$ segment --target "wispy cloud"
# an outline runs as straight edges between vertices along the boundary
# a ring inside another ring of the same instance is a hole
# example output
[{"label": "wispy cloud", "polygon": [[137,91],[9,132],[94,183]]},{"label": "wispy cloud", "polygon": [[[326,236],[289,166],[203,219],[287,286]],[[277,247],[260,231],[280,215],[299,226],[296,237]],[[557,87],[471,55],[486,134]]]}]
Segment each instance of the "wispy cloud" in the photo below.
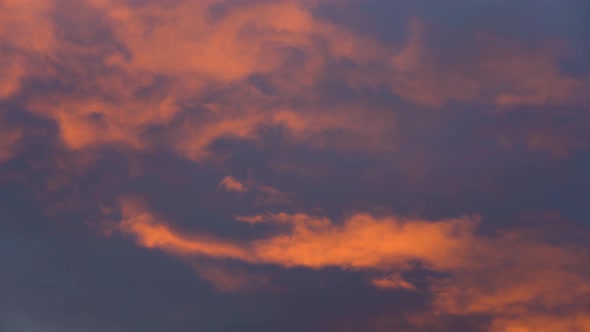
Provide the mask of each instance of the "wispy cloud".
[{"label": "wispy cloud", "polygon": [[[554,326],[584,326],[586,298],[590,292],[587,282],[590,270],[584,262],[588,257],[589,251],[579,248],[562,247],[536,238],[536,232],[513,230],[487,236],[477,234],[477,218],[468,218],[430,221],[389,217],[376,217],[369,214],[354,214],[338,225],[328,218],[302,214],[269,214],[237,218],[255,225],[262,222],[279,223],[280,228],[288,227],[283,232],[240,244],[173,230],[163,221],[157,221],[148,211],[138,210],[131,214],[127,213],[119,230],[135,236],[139,245],[149,248],[162,250],[180,258],[204,256],[220,259],[231,259],[254,264],[273,264],[287,268],[300,267],[319,269],[326,267],[337,267],[368,272],[374,271],[391,272],[389,276],[373,278],[369,281],[378,288],[416,290],[416,286],[401,277],[398,271],[412,271],[414,262],[418,262],[428,269],[449,274],[429,281],[434,298],[432,305],[435,312],[457,315],[488,315],[494,320],[490,331],[507,331],[518,326],[531,329],[545,319]],[[578,313],[575,321],[556,313],[561,310]],[[231,288],[232,282],[221,277],[222,286]],[[553,312],[549,317],[541,319],[544,312]]]},{"label": "wispy cloud", "polygon": [[[7,301],[24,319],[10,317],[8,328],[26,328],[29,320],[61,328],[49,311],[104,313],[93,306],[83,307],[110,295],[136,299],[139,293],[153,295],[143,288],[148,283],[128,285],[137,275],[167,274],[179,284],[159,281],[163,293],[189,294],[187,289],[199,284],[199,299],[189,295],[173,304],[176,298],[155,298],[149,309],[128,303],[129,319],[117,321],[110,304],[107,313],[91,322],[67,325],[76,330],[259,330],[258,321],[273,330],[469,331],[469,332],[590,331],[589,246],[575,237],[587,234],[559,218],[554,229],[536,221],[526,227],[516,222],[521,215],[550,209],[582,224],[586,221],[588,148],[590,147],[590,64],[582,1],[516,3],[458,1],[302,0],[0,0],[0,252],[6,256],[8,276],[0,275],[0,285],[21,285]],[[196,324],[192,313],[219,302],[236,322],[212,324],[209,313]],[[60,239],[61,243],[31,262],[41,273],[27,268],[28,249],[12,246],[14,233],[24,248]],[[45,284],[23,284],[24,276],[65,279],[67,285],[49,295]],[[134,265],[120,274],[125,287],[92,279]],[[227,304],[246,292],[254,298],[243,313]],[[27,298],[59,298],[60,306],[30,306]],[[261,295],[283,290],[280,306]],[[73,266],[55,273],[52,266]],[[259,302],[273,305],[254,310]],[[177,259],[179,270],[169,271]]]}]

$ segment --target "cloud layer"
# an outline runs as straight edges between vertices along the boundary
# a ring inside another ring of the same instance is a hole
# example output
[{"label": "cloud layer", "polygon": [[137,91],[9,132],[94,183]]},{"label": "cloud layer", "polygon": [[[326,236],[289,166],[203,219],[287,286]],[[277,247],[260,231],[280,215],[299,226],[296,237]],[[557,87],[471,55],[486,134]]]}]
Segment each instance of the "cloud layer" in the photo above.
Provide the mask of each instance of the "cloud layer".
[{"label": "cloud layer", "polygon": [[524,1],[517,3],[459,1],[309,0],[145,0],[0,0],[0,258],[6,266],[0,274],[0,330],[29,331],[462,331],[475,332],[590,331],[590,275],[587,210],[590,133],[590,39],[585,1]]}]

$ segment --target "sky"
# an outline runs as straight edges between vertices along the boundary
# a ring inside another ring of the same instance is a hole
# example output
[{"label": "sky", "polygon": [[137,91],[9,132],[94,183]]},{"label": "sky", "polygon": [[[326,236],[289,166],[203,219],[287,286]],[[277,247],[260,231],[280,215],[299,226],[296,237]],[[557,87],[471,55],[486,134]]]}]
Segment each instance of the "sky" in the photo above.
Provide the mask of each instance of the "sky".
[{"label": "sky", "polygon": [[590,332],[590,5],[582,0],[0,0],[0,332],[479,332]]}]

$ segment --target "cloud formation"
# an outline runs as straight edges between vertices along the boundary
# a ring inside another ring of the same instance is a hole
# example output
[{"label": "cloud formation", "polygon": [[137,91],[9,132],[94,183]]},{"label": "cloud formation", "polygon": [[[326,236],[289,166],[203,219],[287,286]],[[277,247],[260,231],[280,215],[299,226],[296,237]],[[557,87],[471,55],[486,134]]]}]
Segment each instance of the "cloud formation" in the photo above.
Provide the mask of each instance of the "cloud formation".
[{"label": "cloud formation", "polygon": [[123,220],[120,227],[123,232],[136,236],[138,244],[146,247],[159,249],[183,256],[198,255],[242,260],[254,263],[271,263],[289,267],[302,266],[312,268],[320,268],[328,266],[337,266],[345,268],[386,268],[405,265],[412,260],[420,260],[435,267],[442,267],[455,264],[456,251],[468,246],[475,222],[469,218],[443,221],[433,223],[419,220],[402,221],[395,218],[377,218],[364,214],[356,214],[347,219],[342,226],[334,225],[329,219],[301,214],[281,214],[238,218],[238,220],[252,223],[275,221],[286,225],[291,229],[288,233],[258,240],[250,244],[238,245],[218,239],[212,240],[205,237],[186,235],[181,232],[175,232],[164,222],[159,222],[149,213],[123,203]]},{"label": "cloud formation", "polygon": [[6,267],[0,272],[0,328],[72,331],[417,331],[517,332],[530,331],[590,331],[590,275],[587,215],[590,157],[590,53],[586,4],[579,0],[518,2],[339,0],[0,0],[0,259]]},{"label": "cloud formation", "polygon": [[249,190],[245,187],[246,186],[231,176],[226,176],[220,181],[219,186],[230,192],[236,192],[240,193]]},{"label": "cloud formation", "polygon": [[[182,258],[201,257],[237,260],[252,264],[273,264],[288,268],[301,267],[316,269],[331,267],[364,271],[389,271],[391,275],[370,280],[377,288],[416,291],[417,287],[403,278],[399,273],[412,270],[416,261],[427,269],[449,275],[430,280],[434,299],[432,305],[434,311],[440,314],[463,315],[488,315],[492,320],[490,331],[511,331],[518,328],[528,331],[542,325],[543,316],[549,325],[583,330],[588,327],[585,307],[590,304],[585,300],[590,294],[588,282],[590,270],[585,262],[590,254],[586,249],[559,246],[538,238],[538,231],[514,230],[499,233],[490,237],[477,234],[477,218],[468,218],[431,221],[404,219],[393,217],[377,217],[367,214],[355,214],[345,219],[340,226],[329,219],[303,214],[270,214],[237,218],[254,225],[266,222],[278,223],[279,228],[286,227],[283,232],[246,243],[235,243],[221,239],[213,240],[207,237],[172,230],[164,221],[157,221],[148,211],[132,211],[139,216],[125,212],[120,230],[135,237],[138,244],[147,248],[158,249]],[[221,274],[218,281],[226,290],[237,289],[242,279],[228,279]],[[576,318],[572,320],[559,314],[563,309],[572,312]],[[204,278],[211,280],[216,273],[206,270]],[[131,211],[124,204],[123,211]]]},{"label": "cloud formation", "polygon": [[[261,129],[280,126],[290,133],[289,137],[309,145],[326,148],[390,151],[398,145],[396,113],[382,112],[362,98],[349,103],[330,104],[326,96],[329,82],[339,79],[350,94],[386,86],[399,98],[429,108],[441,107],[451,102],[480,102],[503,110],[526,106],[589,105],[584,93],[588,87],[588,78],[564,75],[559,65],[566,48],[557,42],[524,47],[518,41],[481,31],[466,35],[459,49],[444,50],[432,45],[430,40],[438,27],[419,18],[410,18],[403,41],[385,43],[314,14],[317,3],[281,1],[244,3],[179,1],[169,4],[150,2],[143,3],[95,0],[76,3],[65,1],[36,3],[30,6],[20,2],[3,2],[7,18],[2,25],[3,61],[7,62],[2,80],[1,97],[27,94],[25,106],[29,111],[57,122],[63,142],[71,149],[95,148],[106,144],[144,150],[163,145],[188,158],[198,161],[212,158],[211,145],[221,139],[262,140]],[[43,93],[30,95],[20,81],[33,80],[47,87]],[[55,89],[56,84],[70,89]]]}]

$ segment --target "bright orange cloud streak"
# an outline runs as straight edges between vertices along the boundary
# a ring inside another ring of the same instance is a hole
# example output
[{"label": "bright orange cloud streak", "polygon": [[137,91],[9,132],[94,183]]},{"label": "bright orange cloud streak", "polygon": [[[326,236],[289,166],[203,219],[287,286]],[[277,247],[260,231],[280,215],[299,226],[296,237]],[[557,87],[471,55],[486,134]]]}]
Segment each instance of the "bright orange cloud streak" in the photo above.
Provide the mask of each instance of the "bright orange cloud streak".
[{"label": "bright orange cloud streak", "polygon": [[349,268],[385,268],[393,266],[403,265],[412,260],[420,260],[439,268],[457,264],[456,259],[459,253],[471,240],[474,222],[468,218],[430,222],[418,220],[403,220],[391,217],[376,218],[366,214],[356,214],[345,220],[343,225],[333,225],[329,220],[303,215],[289,215],[281,214],[270,218],[288,222],[294,226],[291,233],[262,240],[254,244],[255,250],[262,261],[288,266],[304,266],[314,268],[329,266],[339,266]]},{"label": "bright orange cloud streak", "polygon": [[313,268],[332,266],[360,269],[372,268],[385,269],[394,266],[405,266],[410,260],[420,260],[437,268],[445,268],[458,265],[462,259],[460,253],[471,243],[473,236],[474,221],[468,218],[430,222],[418,220],[403,220],[395,218],[375,218],[366,214],[356,214],[347,219],[343,225],[334,225],[328,219],[299,214],[294,215],[282,214],[240,218],[247,222],[268,220],[277,221],[288,225],[292,229],[289,233],[255,241],[247,246],[240,246],[220,240],[217,241],[194,235],[188,235],[173,231],[165,223],[157,222],[149,212],[138,212],[137,208],[124,207],[124,219],[119,230],[136,236],[139,244],[146,247],[159,249],[182,256],[205,255],[213,257],[237,259],[257,263],[271,263],[287,267],[302,266]]},{"label": "bright orange cloud streak", "polygon": [[586,313],[569,313],[563,316],[549,315],[533,315],[522,318],[507,318],[495,320],[489,332],[552,332],[561,331],[584,332],[590,331],[590,314]]},{"label": "bright orange cloud streak", "polygon": [[172,254],[183,255],[200,255],[218,258],[225,258],[238,259],[248,261],[252,260],[245,248],[233,243],[213,239],[201,236],[191,235],[183,235],[174,231],[167,225],[158,221],[150,214],[143,211],[139,205],[131,200],[125,200],[123,207],[123,213],[124,221],[119,225],[119,229],[123,232],[133,234],[137,237],[137,241],[139,245],[149,248],[160,249]]},{"label": "bright orange cloud streak", "polygon": [[[419,261],[433,270],[450,273],[450,277],[432,280],[434,312],[458,315],[484,314],[493,316],[490,332],[536,331],[540,328],[560,327],[587,332],[589,315],[579,307],[582,303],[590,306],[590,269],[586,263],[590,256],[585,252],[546,243],[525,232],[505,232],[491,238],[475,234],[477,221],[473,218],[451,219],[432,222],[391,217],[376,217],[366,214],[354,214],[338,225],[326,218],[320,218],[304,214],[268,214],[236,218],[240,221],[251,223],[272,222],[281,228],[288,227],[287,231],[241,245],[194,235],[189,235],[174,231],[142,209],[135,208],[133,213],[126,213],[120,230],[136,237],[139,245],[168,252],[184,258],[203,255],[215,258],[233,259],[255,264],[273,264],[285,267],[306,267],[314,269],[332,266],[348,269],[385,272],[411,269],[410,262]],[[371,283],[377,287],[416,290],[415,286],[403,279],[397,271],[388,276],[372,279]],[[539,316],[539,310],[560,310],[571,307],[573,321],[560,316]],[[220,286],[231,290],[234,280],[237,288],[244,281],[239,278],[235,280],[223,277]],[[216,271],[208,272],[208,279],[215,275]]]}]

